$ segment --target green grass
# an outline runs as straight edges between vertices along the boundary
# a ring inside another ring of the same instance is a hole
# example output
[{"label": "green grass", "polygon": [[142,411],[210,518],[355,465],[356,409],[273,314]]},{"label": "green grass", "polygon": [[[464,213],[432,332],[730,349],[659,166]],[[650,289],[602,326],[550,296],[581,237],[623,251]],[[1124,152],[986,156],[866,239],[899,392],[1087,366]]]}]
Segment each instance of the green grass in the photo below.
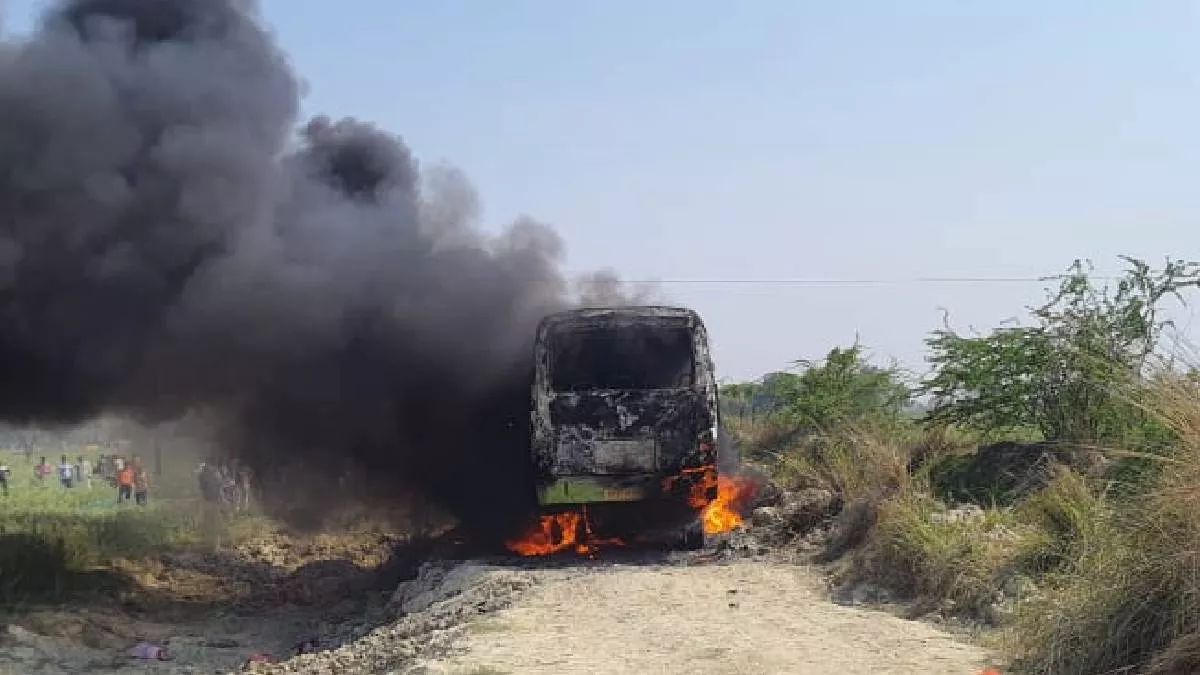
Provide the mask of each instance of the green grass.
[{"label": "green grass", "polygon": [[[205,525],[188,457],[171,457],[165,464],[165,475],[157,480],[152,475],[149,506],[142,507],[129,502],[117,504],[115,488],[95,477],[90,488],[80,484],[70,489],[63,488],[55,475],[42,482],[32,477],[38,454],[28,465],[22,456],[0,457],[14,471],[8,497],[0,496],[0,600],[59,595],[86,587],[115,558],[133,559],[157,553],[194,547],[205,543]],[[47,453],[49,462],[56,462],[58,456]],[[77,452],[67,454],[72,460],[81,453]]]}]

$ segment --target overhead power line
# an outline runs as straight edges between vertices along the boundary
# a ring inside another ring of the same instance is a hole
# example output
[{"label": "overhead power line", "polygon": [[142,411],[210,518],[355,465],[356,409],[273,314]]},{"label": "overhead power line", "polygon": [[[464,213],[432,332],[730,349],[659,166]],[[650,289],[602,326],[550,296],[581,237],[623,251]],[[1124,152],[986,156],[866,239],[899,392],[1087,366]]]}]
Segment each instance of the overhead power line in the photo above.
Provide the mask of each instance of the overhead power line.
[{"label": "overhead power line", "polygon": [[[960,277],[944,276],[939,277],[885,278],[686,278],[644,279],[627,279],[622,281],[629,284],[694,285],[733,285],[798,286],[855,286],[921,284],[1000,284],[1045,283],[1052,282],[1060,276],[1038,277],[974,277],[964,276]],[[1111,280],[1117,277],[1090,275],[1092,279]]]}]

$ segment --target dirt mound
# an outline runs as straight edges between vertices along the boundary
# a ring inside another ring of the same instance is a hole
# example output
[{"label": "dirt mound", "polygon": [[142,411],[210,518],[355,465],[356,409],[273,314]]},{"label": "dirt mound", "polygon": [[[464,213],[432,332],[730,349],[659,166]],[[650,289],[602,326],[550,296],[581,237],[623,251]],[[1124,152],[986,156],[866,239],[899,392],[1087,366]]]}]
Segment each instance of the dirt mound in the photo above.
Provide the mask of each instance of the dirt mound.
[{"label": "dirt mound", "polygon": [[1069,467],[1087,475],[1101,472],[1105,463],[1101,454],[1093,450],[1058,444],[1002,442],[980,447],[973,453],[946,457],[931,467],[931,478],[940,498],[949,502],[969,502],[987,505],[1009,505],[1049,485],[1057,474],[1058,467]]},{"label": "dirt mound", "polygon": [[377,532],[350,532],[339,534],[319,534],[303,537],[290,536],[281,532],[276,532],[239,545],[234,549],[235,555],[244,560],[269,565],[274,568],[293,571],[317,561],[339,560],[347,562],[361,568],[377,567],[390,558],[395,548],[405,540],[393,535]]},{"label": "dirt mound", "polygon": [[824,525],[841,507],[840,499],[831,491],[817,488],[808,488],[793,492],[782,492],[775,505],[758,507],[751,513],[751,523],[762,535],[765,541],[777,544],[785,543]]},{"label": "dirt mound", "polygon": [[176,655],[175,661],[152,665],[155,673],[207,673],[233,671],[252,653],[265,652],[287,656],[300,641],[319,636],[321,647],[335,647],[394,617],[385,607],[398,579],[417,575],[416,559],[425,559],[425,547],[384,534],[365,532],[304,536],[270,530],[253,539],[227,549],[178,553],[145,559],[112,561],[112,573],[128,582],[116,592],[74,597],[67,605],[43,607],[35,611],[5,611],[0,618],[0,674],[39,675],[43,673],[142,672],[150,667],[128,656],[129,648],[141,641],[166,646]]},{"label": "dirt mound", "polygon": [[258,665],[250,672],[275,675],[291,673],[344,672],[382,672],[408,664],[416,657],[442,650],[457,637],[456,629],[472,618],[506,607],[534,583],[535,578],[526,572],[498,566],[467,562],[431,562],[422,566],[415,579],[401,583],[393,594],[388,609],[398,617],[393,622],[362,634],[356,632],[334,636],[335,640],[346,642],[343,646],[329,651],[299,656],[283,663]]}]

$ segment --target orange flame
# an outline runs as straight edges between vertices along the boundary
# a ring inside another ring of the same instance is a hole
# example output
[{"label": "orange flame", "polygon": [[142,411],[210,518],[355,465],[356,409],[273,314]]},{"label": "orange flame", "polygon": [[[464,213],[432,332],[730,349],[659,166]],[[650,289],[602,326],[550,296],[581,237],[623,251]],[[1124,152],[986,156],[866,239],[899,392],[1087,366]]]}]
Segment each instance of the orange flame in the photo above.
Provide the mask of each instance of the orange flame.
[{"label": "orange flame", "polygon": [[593,556],[601,545],[623,545],[622,540],[614,538],[604,539],[595,537],[585,508],[580,512],[566,512],[541,516],[538,522],[521,539],[506,541],[506,547],[519,555],[529,557],[551,555],[570,550],[581,556]]},{"label": "orange flame", "polygon": [[578,532],[581,514],[573,512],[541,516],[538,523],[520,539],[506,542],[506,546],[512,551],[523,556],[541,556],[554,554],[569,549],[577,544]]},{"label": "orange flame", "polygon": [[700,516],[706,533],[710,535],[730,532],[742,524],[744,520],[741,514],[752,499],[757,485],[745,477],[719,475],[715,467],[710,465],[685,470],[679,475],[668,478],[663,485],[664,491],[670,492],[674,489],[676,482],[686,477],[692,480],[687,496],[688,504],[693,508],[701,512]]},{"label": "orange flame", "polygon": [[[663,480],[663,492],[673,492],[679,480],[689,479],[687,503],[699,513],[705,533],[709,535],[727,533],[741,526],[744,521],[742,515],[753,498],[757,485],[746,477],[719,475],[714,465],[686,469],[677,476],[671,476]],[[600,538],[595,535],[586,507],[580,510],[544,515],[521,538],[505,542],[508,549],[522,556],[545,556],[570,551],[582,556],[594,557],[601,546],[623,546],[625,542],[616,538]]]},{"label": "orange flame", "polygon": [[714,477],[717,487],[717,497],[704,506],[701,516],[705,533],[710,535],[730,532],[740,526],[744,520],[741,513],[753,495],[756,485],[746,478],[737,476],[729,477],[723,476]]}]

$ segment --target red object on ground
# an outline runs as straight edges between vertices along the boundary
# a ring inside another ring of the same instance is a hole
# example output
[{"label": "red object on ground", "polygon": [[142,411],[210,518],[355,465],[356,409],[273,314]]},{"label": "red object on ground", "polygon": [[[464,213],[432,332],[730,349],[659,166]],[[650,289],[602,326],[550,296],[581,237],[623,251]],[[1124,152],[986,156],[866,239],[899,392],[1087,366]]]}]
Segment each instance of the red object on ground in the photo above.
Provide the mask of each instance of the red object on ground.
[{"label": "red object on ground", "polygon": [[256,653],[249,656],[244,664],[243,668],[247,668],[253,664],[264,663],[274,663],[275,659],[271,654],[265,653]]}]

